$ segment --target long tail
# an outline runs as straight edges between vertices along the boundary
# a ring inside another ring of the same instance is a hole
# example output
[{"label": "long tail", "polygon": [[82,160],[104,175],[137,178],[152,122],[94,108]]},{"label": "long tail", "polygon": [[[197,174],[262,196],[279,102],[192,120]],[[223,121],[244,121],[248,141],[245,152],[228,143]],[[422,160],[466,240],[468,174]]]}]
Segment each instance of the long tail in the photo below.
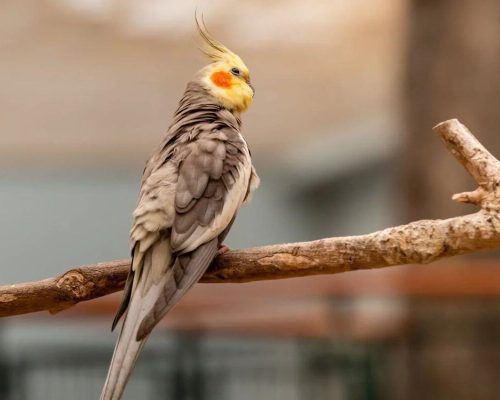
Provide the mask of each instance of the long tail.
[{"label": "long tail", "polygon": [[172,261],[172,255],[168,241],[161,239],[152,243],[140,243],[134,248],[132,266],[126,286],[124,299],[113,324],[114,328],[122,314],[127,310],[115,348],[104,387],[101,394],[101,400],[119,400],[122,396],[136,361],[147,339],[147,334],[138,341],[138,333],[140,325],[152,310],[158,299],[162,297],[163,290],[173,278],[173,271],[169,268]]},{"label": "long tail", "polygon": [[197,248],[191,253],[172,258],[169,246],[164,241],[156,243],[137,259],[135,253],[133,261],[138,263],[135,270],[128,309],[115,349],[104,387],[101,394],[100,400],[120,400],[137,359],[150,333],[154,327],[161,319],[200,278],[215,256],[217,251],[217,238]]}]

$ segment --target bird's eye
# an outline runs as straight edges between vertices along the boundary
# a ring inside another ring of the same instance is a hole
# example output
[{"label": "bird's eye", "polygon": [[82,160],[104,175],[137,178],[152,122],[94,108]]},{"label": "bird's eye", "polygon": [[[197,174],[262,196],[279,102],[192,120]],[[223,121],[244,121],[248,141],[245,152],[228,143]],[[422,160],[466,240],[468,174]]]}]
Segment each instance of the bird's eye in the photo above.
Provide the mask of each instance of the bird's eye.
[{"label": "bird's eye", "polygon": [[231,73],[236,76],[240,76],[241,74],[241,72],[239,68],[235,67],[234,66],[231,70]]}]

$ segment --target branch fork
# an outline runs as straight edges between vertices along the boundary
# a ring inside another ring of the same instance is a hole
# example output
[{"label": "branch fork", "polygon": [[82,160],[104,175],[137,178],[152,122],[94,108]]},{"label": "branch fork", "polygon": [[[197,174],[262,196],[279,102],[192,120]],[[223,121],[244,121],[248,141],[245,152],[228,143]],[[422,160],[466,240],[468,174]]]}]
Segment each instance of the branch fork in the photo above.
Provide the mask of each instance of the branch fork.
[{"label": "branch fork", "polygon": [[[349,271],[378,268],[411,263],[420,264],[432,262],[440,258],[492,249],[500,248],[500,162],[484,148],[465,126],[455,119],[439,123],[433,130],[440,136],[448,149],[473,177],[478,185],[477,190],[455,194],[453,200],[477,205],[482,208],[476,213],[443,220],[422,220],[365,235],[322,239],[308,242],[276,245],[230,251],[217,257],[200,282],[223,283],[278,279],[321,274],[332,274]],[[0,286],[0,317],[16,315],[46,310],[57,312],[80,302],[100,297],[123,289],[131,260],[119,260],[86,266],[70,270],[60,277],[13,285]]]},{"label": "branch fork", "polygon": [[479,187],[475,190],[470,192],[465,192],[453,195],[452,199],[459,202],[467,203],[477,205],[484,209],[489,209],[500,210],[500,163],[472,134],[466,127],[457,120],[453,119],[439,124],[434,127],[434,131],[440,135],[447,147],[457,159],[466,169],[478,184]]}]

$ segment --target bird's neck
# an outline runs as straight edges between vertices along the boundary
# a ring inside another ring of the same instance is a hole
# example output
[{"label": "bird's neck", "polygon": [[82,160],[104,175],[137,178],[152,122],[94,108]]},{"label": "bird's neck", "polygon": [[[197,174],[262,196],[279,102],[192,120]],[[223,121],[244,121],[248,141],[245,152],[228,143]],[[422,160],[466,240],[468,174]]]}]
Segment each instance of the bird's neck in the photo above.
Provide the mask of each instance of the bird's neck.
[{"label": "bird's neck", "polygon": [[219,127],[227,126],[240,131],[241,123],[240,113],[236,111],[228,109],[219,101],[205,88],[200,84],[196,82],[190,82],[187,87],[184,94],[174,115],[173,121],[169,131],[183,131],[195,125],[203,123],[214,124],[214,127],[221,126]]}]

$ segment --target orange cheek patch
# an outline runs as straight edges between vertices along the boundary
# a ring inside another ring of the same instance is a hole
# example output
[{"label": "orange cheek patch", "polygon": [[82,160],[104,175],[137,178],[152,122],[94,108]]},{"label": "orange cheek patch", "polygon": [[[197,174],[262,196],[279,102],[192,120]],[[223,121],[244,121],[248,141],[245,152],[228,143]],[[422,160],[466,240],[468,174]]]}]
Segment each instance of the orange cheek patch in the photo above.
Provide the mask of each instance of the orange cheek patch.
[{"label": "orange cheek patch", "polygon": [[218,71],[213,73],[210,77],[211,81],[217,86],[223,88],[227,88],[231,87],[231,84],[232,78],[230,74],[226,72],[222,71]]}]

